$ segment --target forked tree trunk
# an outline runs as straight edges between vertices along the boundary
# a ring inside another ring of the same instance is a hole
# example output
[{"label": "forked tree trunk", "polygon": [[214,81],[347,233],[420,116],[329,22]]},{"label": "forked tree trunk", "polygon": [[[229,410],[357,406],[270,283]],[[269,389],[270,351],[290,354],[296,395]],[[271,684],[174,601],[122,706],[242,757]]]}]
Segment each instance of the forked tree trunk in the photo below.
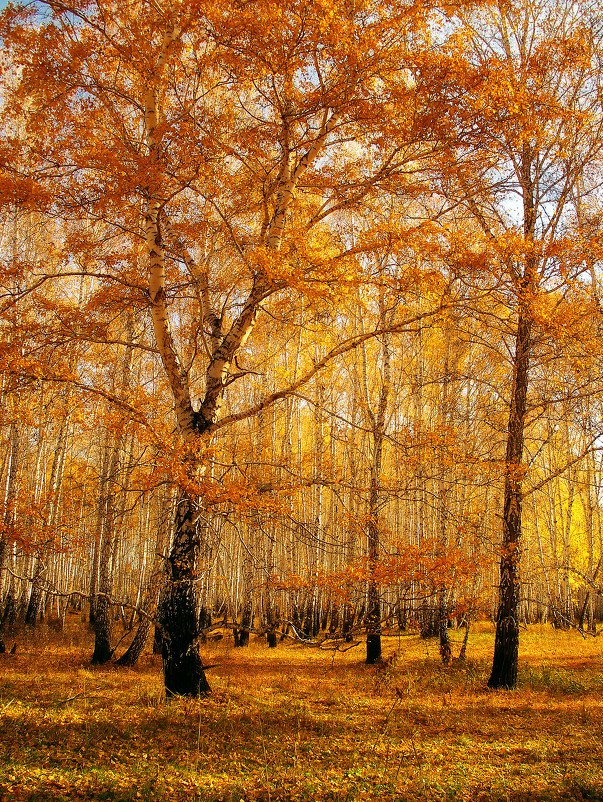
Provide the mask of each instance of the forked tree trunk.
[{"label": "forked tree trunk", "polygon": [[[208,277],[205,267],[199,266],[169,225],[165,201],[171,180],[164,184],[164,151],[160,143],[161,97],[164,90],[163,74],[181,34],[176,25],[166,26],[161,47],[141,89],[144,109],[144,135],[151,168],[147,177],[145,219],[146,240],[149,259],[149,303],[157,347],[172,394],[179,432],[183,442],[196,448],[200,440],[209,438],[220,417],[225,390],[231,380],[231,367],[255,327],[261,306],[279,287],[259,263],[254,270],[253,281],[246,299],[228,327],[212,307]],[[166,690],[168,694],[198,695],[209,691],[198,652],[198,625],[195,612],[194,583],[195,561],[199,547],[196,505],[187,491],[183,490],[176,515],[173,547],[168,562],[168,581],[160,618],[163,634],[163,653]],[[198,410],[193,410],[188,365],[181,360],[171,331],[164,233],[184,261],[195,285],[201,305],[200,323],[209,331],[209,359],[205,373],[205,393]],[[340,120],[337,111],[326,116],[307,150],[296,159],[294,149],[284,148],[280,174],[273,191],[274,207],[261,229],[258,244],[276,254],[280,248],[289,210],[299,183],[323,150],[330,135]]]},{"label": "forked tree trunk", "polygon": [[198,640],[199,634],[195,590],[195,568],[200,548],[198,507],[187,491],[182,491],[177,504],[173,543],[167,563],[167,580],[158,620],[162,630],[162,654],[166,694],[196,697],[208,694],[210,690],[200,657]]}]

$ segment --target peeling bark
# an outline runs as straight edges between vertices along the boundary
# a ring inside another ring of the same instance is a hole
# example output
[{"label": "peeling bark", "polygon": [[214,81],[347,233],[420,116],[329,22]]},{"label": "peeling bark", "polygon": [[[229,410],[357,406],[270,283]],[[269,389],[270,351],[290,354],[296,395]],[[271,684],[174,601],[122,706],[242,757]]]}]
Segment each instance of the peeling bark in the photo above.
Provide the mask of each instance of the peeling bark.
[{"label": "peeling bark", "polygon": [[159,612],[159,623],[162,629],[162,653],[166,691],[168,695],[179,695],[195,697],[209,693],[210,688],[205,676],[199,653],[199,630],[196,610],[195,587],[195,565],[200,549],[199,518],[197,505],[188,493],[182,492],[178,500],[175,521],[174,541],[168,560],[167,570],[168,576]]}]

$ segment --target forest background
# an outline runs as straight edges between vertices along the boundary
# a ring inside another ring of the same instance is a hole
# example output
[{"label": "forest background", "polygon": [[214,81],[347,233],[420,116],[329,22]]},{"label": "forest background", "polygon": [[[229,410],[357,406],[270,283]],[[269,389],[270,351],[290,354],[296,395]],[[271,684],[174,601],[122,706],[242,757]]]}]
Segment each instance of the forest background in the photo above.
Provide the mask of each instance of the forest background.
[{"label": "forest background", "polygon": [[85,2],[11,4],[2,15],[1,339],[0,608],[3,633],[51,619],[59,627],[75,606],[95,627],[94,662],[116,657],[115,621],[136,636],[125,662],[135,660],[156,621],[168,692],[192,696],[207,690],[197,646],[216,620],[244,647],[250,632],[265,633],[273,646],[279,632],[300,640],[329,637],[342,648],[366,635],[368,663],[380,660],[382,632],[418,627],[424,636],[439,636],[443,661],[450,662],[449,625],[490,617],[498,625],[491,686],[515,686],[520,625],[538,621],[594,632],[601,615],[601,306],[598,274],[601,255],[601,11],[586,2],[405,4],[356,0],[302,2]]}]

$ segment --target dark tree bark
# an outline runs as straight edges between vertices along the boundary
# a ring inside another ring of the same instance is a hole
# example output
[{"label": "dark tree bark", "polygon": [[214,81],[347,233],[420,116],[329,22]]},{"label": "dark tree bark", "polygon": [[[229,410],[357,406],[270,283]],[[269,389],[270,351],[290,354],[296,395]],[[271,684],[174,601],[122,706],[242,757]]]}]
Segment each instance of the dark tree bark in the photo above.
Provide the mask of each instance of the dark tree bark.
[{"label": "dark tree bark", "polygon": [[445,599],[445,591],[441,591],[439,609],[439,627],[440,653],[443,663],[446,665],[450,664],[452,657],[452,650],[448,630],[448,610]]},{"label": "dark tree bark", "polygon": [[112,586],[111,558],[115,533],[115,509],[113,489],[113,484],[116,480],[119,461],[119,451],[122,439],[116,435],[111,451],[108,480],[104,486],[105,492],[99,502],[99,506],[102,511],[103,519],[102,538],[100,552],[100,567],[98,585],[98,593],[95,600],[93,622],[95,637],[94,651],[91,660],[92,664],[104,664],[111,659],[113,652],[111,648],[111,623],[110,597]]},{"label": "dark tree bark", "polygon": [[10,570],[10,577],[9,588],[5,600],[5,604],[0,624],[0,631],[4,632],[8,635],[14,634],[16,628],[17,618],[17,602],[15,572],[16,568],[15,559],[15,544],[13,543],[10,547],[8,558]]},{"label": "dark tree bark", "polygon": [[[529,355],[531,340],[531,321],[529,315],[522,311],[518,322],[507,441],[503,517],[503,534],[500,567],[499,601],[497,615],[495,645],[492,671],[488,683],[490,688],[514,688],[517,680],[519,636],[519,623],[518,612],[520,592],[520,577],[519,573],[521,528],[521,511],[523,468],[522,463],[529,369]],[[533,287],[529,275],[524,282],[524,292]]]},{"label": "dark tree bark", "polygon": [[140,621],[135,635],[127,650],[116,662],[117,665],[131,667],[136,664],[144,648],[149,636],[151,628],[151,618],[147,616],[143,616]]},{"label": "dark tree bark", "polygon": [[10,432],[10,447],[6,486],[1,503],[1,513],[4,531],[0,540],[0,574],[6,565],[10,573],[9,586],[5,601],[5,605],[0,624],[0,630],[12,635],[15,629],[17,618],[17,599],[15,573],[16,569],[16,545],[12,535],[15,524],[15,507],[18,490],[18,468],[21,451],[21,441],[19,427],[13,421]]},{"label": "dark tree bark", "polygon": [[253,620],[253,603],[252,594],[253,572],[253,560],[247,544],[245,544],[245,550],[242,567],[243,594],[238,643],[236,641],[234,646],[243,647],[249,646],[249,629],[251,628]]},{"label": "dark tree bark", "polygon": [[43,560],[40,554],[37,559],[36,566],[34,572],[31,593],[25,617],[25,626],[35,627],[40,617],[40,613],[42,604],[43,591],[41,586],[41,582],[46,571],[46,565]]},{"label": "dark tree bark", "polygon": [[94,539],[94,548],[90,582],[89,623],[93,626],[95,625],[97,598],[101,560],[101,550],[103,542],[103,532],[105,527],[107,487],[109,480],[110,464],[110,431],[106,429],[102,454],[102,461],[99,482],[99,501],[97,509]]},{"label": "dark tree bark", "polygon": [[196,563],[200,548],[200,537],[197,505],[186,491],[181,491],[176,510],[174,538],[167,565],[167,581],[159,615],[159,621],[162,631],[162,653],[166,694],[196,697],[210,692],[199,653],[199,633],[194,581]]},{"label": "dark tree bark", "polygon": [[338,631],[340,622],[340,612],[339,607],[335,604],[331,604],[331,610],[329,630],[329,635],[334,635]]},{"label": "dark tree bark", "polygon": [[[520,553],[522,514],[521,508],[524,468],[522,464],[526,418],[533,317],[532,305],[537,289],[538,263],[533,253],[525,257],[522,273],[517,267],[515,272],[518,301],[518,313],[506,448],[502,547],[501,551],[499,601],[492,672],[487,685],[492,688],[514,688],[517,680],[519,637]],[[526,244],[534,241],[536,222],[536,178],[531,174],[538,155],[526,141],[522,148],[519,174],[523,200],[523,232]]]},{"label": "dark tree bark", "polygon": [[242,628],[239,631],[238,643],[235,643],[235,646],[242,647],[247,647],[249,644],[250,634],[248,629]]},{"label": "dark tree bark", "polygon": [[95,620],[94,621],[95,643],[93,654],[91,660],[92,664],[104,664],[110,660],[112,655],[112,651],[110,643],[111,627],[111,621],[110,608],[108,600],[105,596],[97,596]]},{"label": "dark tree bark", "polygon": [[470,627],[470,620],[468,617],[465,621],[465,633],[459,654],[459,660],[463,662],[466,658],[466,651],[468,642]]},{"label": "dark tree bark", "polygon": [[[449,482],[447,478],[448,467],[443,451],[440,449],[437,464],[437,468],[439,475],[438,486],[438,534],[437,555],[445,554],[448,548],[448,502]],[[442,379],[442,394],[440,403],[439,426],[443,433],[449,430],[451,416],[450,389],[452,372],[451,365],[453,358],[451,344],[451,332],[450,325],[445,325],[445,349]],[[447,600],[448,592],[446,585],[441,585],[438,594],[438,621],[440,648],[440,654],[444,665],[449,665],[452,658],[452,650],[448,631],[449,613]]]},{"label": "dark tree bark", "polygon": [[373,664],[380,661],[382,652],[381,641],[381,604],[379,587],[374,575],[374,571],[379,555],[379,535],[377,523],[373,516],[376,514],[377,502],[377,488],[375,484],[371,489],[370,509],[372,513],[368,528],[368,551],[370,576],[368,589],[366,621],[366,664]]},{"label": "dark tree bark", "polygon": [[353,629],[355,612],[352,603],[346,603],[344,609],[342,629],[342,632],[345,642],[351,642],[353,638],[352,629]]},{"label": "dark tree bark", "polygon": [[[163,580],[158,595],[157,612],[153,634],[153,654],[158,655],[162,655],[162,649],[163,635],[161,626],[158,619],[161,611],[163,608],[167,590],[167,574],[164,573]],[[164,572],[167,571],[167,561],[164,566]]]},{"label": "dark tree bark", "polygon": [[268,597],[267,596],[265,613],[267,630],[266,635],[268,646],[271,648],[277,648],[277,631],[276,633],[277,623],[274,610]]},{"label": "dark tree bark", "polygon": [[[375,572],[381,549],[379,525],[380,493],[380,483],[386,423],[385,419],[391,384],[390,351],[388,335],[382,335],[381,359],[382,377],[376,413],[371,410],[369,400],[367,396],[367,412],[371,426],[373,445],[373,458],[371,466],[371,482],[368,507],[369,519],[367,536],[368,546],[369,574],[366,623],[366,664],[373,664],[380,661],[382,652],[381,641],[381,608],[380,589]],[[383,297],[380,297],[380,324],[386,325],[386,314]],[[363,351],[364,362],[367,356]]]},{"label": "dark tree bark", "polygon": [[366,649],[366,664],[372,664],[379,662],[382,654],[380,626],[380,602],[378,594],[374,595],[374,588],[369,588],[369,611],[366,621],[367,634]]}]

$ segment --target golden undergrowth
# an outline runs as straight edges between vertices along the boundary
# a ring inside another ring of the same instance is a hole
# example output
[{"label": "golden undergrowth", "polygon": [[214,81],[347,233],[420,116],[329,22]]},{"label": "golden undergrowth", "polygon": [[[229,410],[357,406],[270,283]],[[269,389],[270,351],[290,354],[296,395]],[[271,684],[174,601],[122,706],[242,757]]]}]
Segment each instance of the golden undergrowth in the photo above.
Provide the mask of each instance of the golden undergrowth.
[{"label": "golden undergrowth", "polygon": [[520,682],[516,691],[490,692],[485,688],[493,645],[493,628],[484,625],[470,637],[467,661],[445,668],[438,661],[437,644],[412,636],[385,638],[385,656],[398,652],[398,660],[380,668],[363,665],[362,645],[343,654],[283,643],[272,651],[259,639],[247,649],[233,649],[226,639],[203,650],[213,691],[209,699],[164,699],[158,658],[146,654],[135,669],[90,666],[91,642],[79,636],[20,638],[16,655],[0,655],[0,800],[177,800],[217,802],[300,800],[514,800],[603,799],[603,640],[537,626],[522,634]]}]

